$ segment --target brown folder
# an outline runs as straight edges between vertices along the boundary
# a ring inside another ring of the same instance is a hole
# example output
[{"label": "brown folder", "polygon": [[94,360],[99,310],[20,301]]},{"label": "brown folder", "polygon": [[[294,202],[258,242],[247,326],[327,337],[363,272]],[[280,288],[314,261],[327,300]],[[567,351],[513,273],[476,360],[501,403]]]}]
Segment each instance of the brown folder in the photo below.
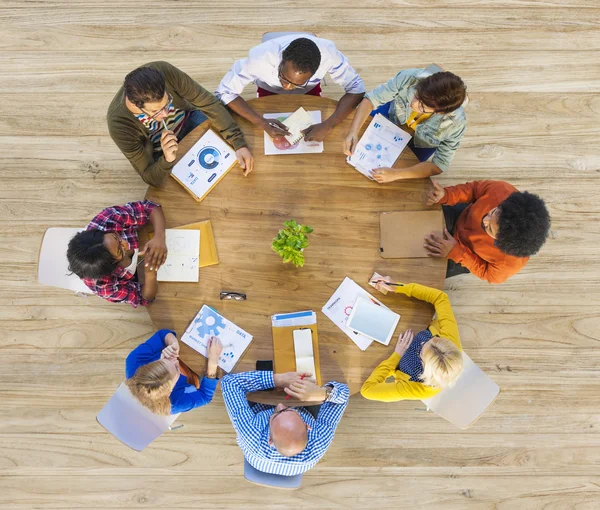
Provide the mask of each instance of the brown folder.
[{"label": "brown folder", "polygon": [[300,329],[310,329],[312,332],[312,341],[317,384],[321,386],[320,362],[317,324],[312,325],[300,326],[272,327],[274,354],[274,373],[296,372],[296,358],[294,348],[293,331]]},{"label": "brown folder", "polygon": [[442,232],[444,224],[444,218],[441,210],[430,210],[428,211],[418,211],[384,212],[380,214],[380,253],[382,258],[423,258],[428,256],[424,246],[424,236],[432,232]]},{"label": "brown folder", "polygon": [[211,265],[218,264],[219,262],[211,221],[209,220],[204,221],[178,227],[176,227],[177,229],[200,230],[200,256],[199,267],[205,267]]}]

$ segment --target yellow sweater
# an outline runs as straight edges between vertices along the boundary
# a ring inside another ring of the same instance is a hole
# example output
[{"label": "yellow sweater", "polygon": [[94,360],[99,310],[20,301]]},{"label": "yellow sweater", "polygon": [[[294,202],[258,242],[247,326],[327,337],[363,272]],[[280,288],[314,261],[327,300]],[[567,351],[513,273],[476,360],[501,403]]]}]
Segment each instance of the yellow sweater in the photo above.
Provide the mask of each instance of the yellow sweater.
[{"label": "yellow sweater", "polygon": [[[439,393],[440,389],[427,386],[420,382],[410,381],[410,376],[396,369],[402,357],[394,352],[389,358],[380,363],[363,385],[361,389],[361,394],[368,399],[388,402],[402,400],[417,400],[430,398]],[[396,292],[428,302],[434,305],[437,318],[430,324],[429,329],[433,336],[438,336],[450,340],[462,351],[458,328],[447,294],[440,290],[413,283],[396,288]],[[385,383],[386,379],[393,375],[395,382]]]}]

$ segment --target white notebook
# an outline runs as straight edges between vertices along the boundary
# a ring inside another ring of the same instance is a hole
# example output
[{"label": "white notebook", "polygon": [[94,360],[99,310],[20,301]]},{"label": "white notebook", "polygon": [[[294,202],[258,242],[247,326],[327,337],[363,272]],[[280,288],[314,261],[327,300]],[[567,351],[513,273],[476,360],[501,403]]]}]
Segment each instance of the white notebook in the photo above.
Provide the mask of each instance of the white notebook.
[{"label": "white notebook", "polygon": [[303,130],[308,128],[314,123],[311,115],[302,107],[300,107],[282,123],[288,128],[290,135],[285,136],[286,139],[292,146],[298,142],[304,137]]},{"label": "white notebook", "polygon": [[293,330],[294,347],[296,362],[296,372],[303,374],[311,374],[312,376],[306,379],[316,382],[316,373],[314,356],[312,338],[312,331],[308,329]]},{"label": "white notebook", "polygon": [[[307,154],[308,153],[322,153],[324,149],[324,142],[306,141],[302,135],[297,143],[290,143],[284,135],[279,135],[272,138],[264,131],[264,147],[265,155]],[[262,116],[266,119],[276,119],[283,123],[293,114],[285,111],[284,113],[267,113]],[[312,110],[307,112],[312,119],[309,125],[320,124],[322,121],[321,110]]]},{"label": "white notebook", "polygon": [[159,269],[157,273],[157,280],[161,282],[165,281],[178,282],[199,282],[200,230],[165,229],[167,250],[168,249],[166,262]]}]

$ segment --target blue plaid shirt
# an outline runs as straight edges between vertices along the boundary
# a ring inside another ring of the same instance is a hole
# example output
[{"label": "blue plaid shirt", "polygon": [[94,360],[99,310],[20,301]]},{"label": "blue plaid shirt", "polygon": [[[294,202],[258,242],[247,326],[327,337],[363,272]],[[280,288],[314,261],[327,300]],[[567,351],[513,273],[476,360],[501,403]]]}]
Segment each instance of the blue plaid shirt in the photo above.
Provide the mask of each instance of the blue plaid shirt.
[{"label": "blue plaid shirt", "polygon": [[237,442],[242,450],[247,461],[256,469],[262,472],[286,476],[292,476],[303,473],[314,467],[326,452],[334,437],[335,430],[347,406],[350,394],[347,385],[335,382],[326,383],[334,388],[329,400],[322,404],[316,420],[308,411],[301,407],[297,408],[304,422],[312,428],[308,433],[307,447],[300,453],[291,457],[282,456],[269,442],[269,420],[274,411],[274,406],[258,404],[251,408],[245,394],[251,392],[269,389],[274,387],[273,371],[257,371],[225,375],[222,380],[222,393],[228,413],[237,434]]}]

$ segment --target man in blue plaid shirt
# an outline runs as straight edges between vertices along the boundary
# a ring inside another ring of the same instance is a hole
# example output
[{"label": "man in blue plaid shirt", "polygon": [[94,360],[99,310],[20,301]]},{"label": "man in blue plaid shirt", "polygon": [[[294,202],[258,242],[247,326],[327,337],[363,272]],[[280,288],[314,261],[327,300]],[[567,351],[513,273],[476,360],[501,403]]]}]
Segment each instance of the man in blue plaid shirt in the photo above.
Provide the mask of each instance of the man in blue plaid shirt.
[{"label": "man in blue plaid shirt", "polygon": [[[347,385],[331,381],[322,387],[294,372],[278,374],[268,371],[257,371],[225,375],[222,380],[222,393],[228,413],[237,434],[237,441],[247,461],[256,469],[262,472],[287,476],[293,476],[307,471],[316,465],[323,456],[334,438],[334,433],[348,403],[350,394]],[[275,407],[257,403],[252,408],[247,400],[246,393],[269,389],[275,387],[282,389],[293,398],[308,402],[323,401],[316,419],[303,407],[293,408],[280,404]]]}]

